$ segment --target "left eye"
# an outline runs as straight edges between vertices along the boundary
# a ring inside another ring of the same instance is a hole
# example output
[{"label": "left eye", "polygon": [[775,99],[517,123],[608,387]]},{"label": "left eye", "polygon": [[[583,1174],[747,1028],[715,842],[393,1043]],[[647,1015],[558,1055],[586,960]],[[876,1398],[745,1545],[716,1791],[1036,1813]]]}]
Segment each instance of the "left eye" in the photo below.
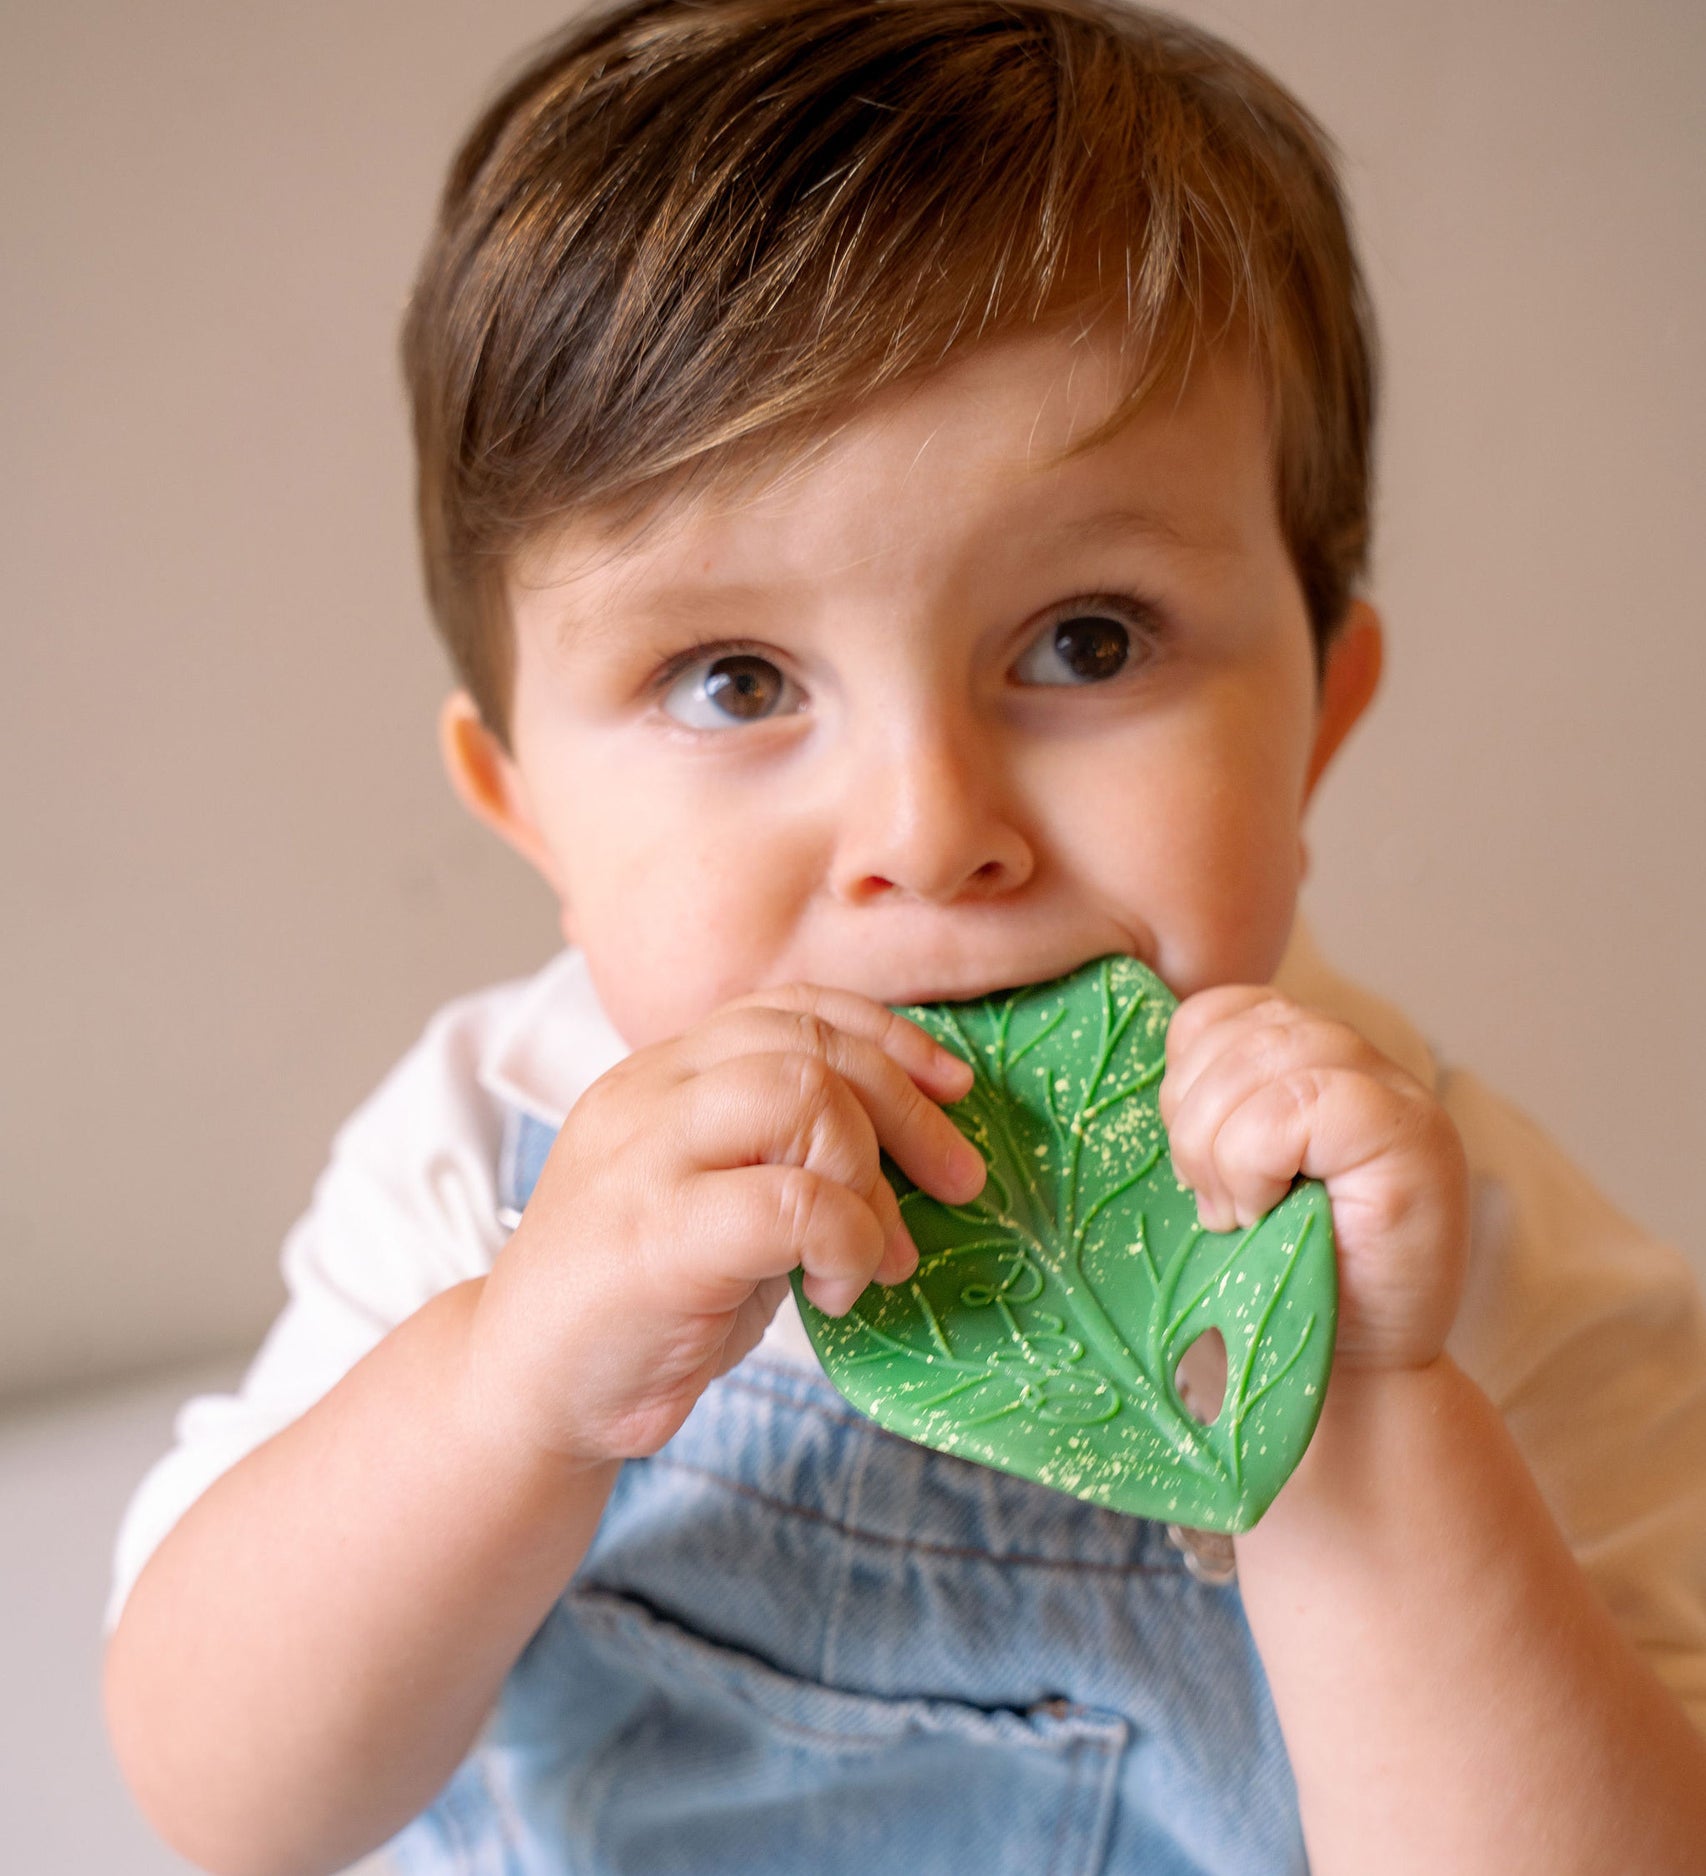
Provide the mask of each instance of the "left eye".
[{"label": "left eye", "polygon": [[1096,684],[1111,678],[1126,666],[1133,646],[1130,626],[1105,612],[1088,610],[1059,619],[1035,639],[1014,667],[1016,675],[1026,683],[1061,686]]},{"label": "left eye", "polygon": [[800,706],[790,679],[769,658],[747,653],[726,653],[709,657],[701,657],[682,667],[664,691],[661,708],[677,721],[690,728],[718,730],[791,712]]}]

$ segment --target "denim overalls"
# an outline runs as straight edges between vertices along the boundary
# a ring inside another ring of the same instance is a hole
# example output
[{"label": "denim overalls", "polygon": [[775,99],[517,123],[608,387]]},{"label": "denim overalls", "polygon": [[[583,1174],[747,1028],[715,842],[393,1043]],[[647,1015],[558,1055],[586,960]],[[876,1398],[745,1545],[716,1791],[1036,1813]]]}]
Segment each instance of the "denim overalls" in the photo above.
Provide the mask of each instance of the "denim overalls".
[{"label": "denim overalls", "polygon": [[[625,1464],[584,1564],[516,1665],[479,1744],[433,1805],[388,1847],[405,1876],[1009,1876],[1270,1876],[1306,1870],[1292,1777],[1237,1590],[1195,1581],[1162,1528],[898,1439],[859,1416],[822,1376],[758,1352],[709,1387],[677,1435],[654,1457]],[[509,1214],[520,1214],[554,1136],[543,1123],[515,1114],[507,1125],[499,1186]]]}]

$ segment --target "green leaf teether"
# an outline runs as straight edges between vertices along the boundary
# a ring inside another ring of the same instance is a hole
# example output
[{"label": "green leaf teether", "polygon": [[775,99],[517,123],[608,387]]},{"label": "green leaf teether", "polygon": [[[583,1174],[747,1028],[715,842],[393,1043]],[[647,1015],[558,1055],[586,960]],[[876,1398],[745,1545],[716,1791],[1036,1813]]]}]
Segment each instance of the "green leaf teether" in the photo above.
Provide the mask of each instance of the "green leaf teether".
[{"label": "green leaf teether", "polygon": [[[1219,1532],[1245,1531],[1260,1518],[1303,1454],[1319,1416],[1334,1342],[1337,1292],[1330,1213],[1324,1187],[1300,1179],[1279,1205],[1249,1229],[1213,1234],[1198,1224],[1194,1197],[1174,1179],[1156,1099],[1174,998],[1136,959],[1110,955],[1056,981],[977,1001],[901,1009],[975,1069],[973,1089],[948,1111],[990,1168],[984,1192],[966,1207],[939,1203],[883,1160],[921,1259],[914,1277],[893,1287],[870,1285],[842,1319],[817,1311],[792,1277],[803,1321],[830,1378],[851,1403],[897,1434],[1124,1512]],[[1176,1374],[1185,1352],[1210,1328],[1224,1338],[1228,1381],[1214,1422],[1204,1426],[1181,1399]]]}]

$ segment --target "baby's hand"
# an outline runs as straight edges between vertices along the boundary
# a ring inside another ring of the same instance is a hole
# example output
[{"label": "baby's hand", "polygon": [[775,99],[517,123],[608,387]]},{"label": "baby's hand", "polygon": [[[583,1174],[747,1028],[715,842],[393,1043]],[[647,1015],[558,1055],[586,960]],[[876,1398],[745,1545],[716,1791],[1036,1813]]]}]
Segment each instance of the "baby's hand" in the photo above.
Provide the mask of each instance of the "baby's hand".
[{"label": "baby's hand", "polygon": [[1221,986],[1182,1001],[1169,1028],[1159,1100],[1177,1174],[1197,1195],[1200,1219],[1210,1230],[1242,1229],[1278,1202],[1299,1173],[1324,1182],[1330,1199],[1339,1265],[1340,1305],[1336,1363],[1355,1368],[1420,1367],[1440,1356],[1459,1304],[1467,1252],[1467,1166],[1460,1138],[1445,1111],[1424,1087],[1348,1026],[1304,1008],[1265,986]]},{"label": "baby's hand", "polygon": [[878,1158],[884,1148],[916,1184],[949,1203],[966,1203],[983,1187],[984,1163],[937,1104],[966,1094],[972,1071],[911,1023],[857,994],[799,986],[760,993],[728,1005],[677,1038],[636,1051],[580,1097],[557,1139],[520,1224],[487,1278],[474,1320],[470,1376],[481,1412],[508,1437],[587,1463],[653,1453],[676,1431],[707,1384],[751,1350],[787,1289],[789,1271],[803,1265],[805,1294],[830,1314],[843,1314],[870,1281],[900,1282],[916,1268],[917,1256]]}]

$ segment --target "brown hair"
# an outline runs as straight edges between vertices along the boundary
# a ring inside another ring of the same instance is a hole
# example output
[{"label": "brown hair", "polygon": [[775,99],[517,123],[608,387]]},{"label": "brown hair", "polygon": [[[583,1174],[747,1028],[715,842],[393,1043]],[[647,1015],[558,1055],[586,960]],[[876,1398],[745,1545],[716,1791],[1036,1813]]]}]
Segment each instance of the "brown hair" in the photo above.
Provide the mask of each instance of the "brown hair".
[{"label": "brown hair", "polygon": [[1325,133],[1286,90],[1232,47],[1171,17],[1103,0],[640,0],[577,22],[538,51],[482,115],[456,155],[404,328],[404,361],[415,417],[423,552],[429,600],[456,668],[492,730],[507,740],[512,647],[502,585],[511,555],[569,513],[634,514],[746,454],[797,445],[873,392],[983,337],[1070,314],[1113,312],[1137,360],[1123,413],[1206,344],[1245,334],[1271,400],[1278,513],[1322,654],[1368,556],[1374,369],[1372,324]]}]

